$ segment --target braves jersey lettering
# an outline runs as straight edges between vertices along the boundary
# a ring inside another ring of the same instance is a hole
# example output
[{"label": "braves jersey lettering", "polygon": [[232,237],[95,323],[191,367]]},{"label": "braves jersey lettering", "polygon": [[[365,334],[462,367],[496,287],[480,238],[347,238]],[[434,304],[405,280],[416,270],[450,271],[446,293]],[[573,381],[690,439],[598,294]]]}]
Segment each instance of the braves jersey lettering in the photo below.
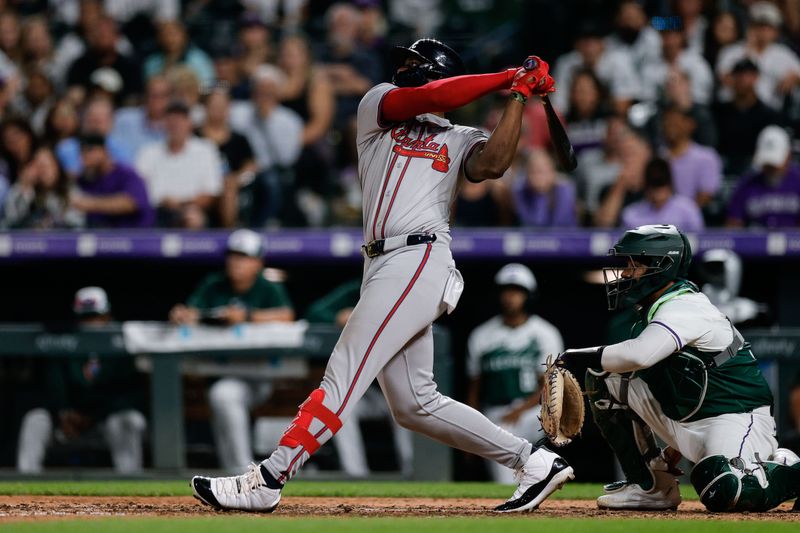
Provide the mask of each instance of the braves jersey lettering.
[{"label": "braves jersey lettering", "polygon": [[396,87],[386,82],[375,87],[366,94],[359,105],[357,146],[359,161],[359,176],[363,191],[364,241],[412,233],[448,232],[450,207],[455,197],[464,162],[475,147],[487,140],[487,136],[478,129],[451,124],[448,120],[429,114],[425,114],[403,124],[383,125],[379,123],[380,104],[384,95]]}]

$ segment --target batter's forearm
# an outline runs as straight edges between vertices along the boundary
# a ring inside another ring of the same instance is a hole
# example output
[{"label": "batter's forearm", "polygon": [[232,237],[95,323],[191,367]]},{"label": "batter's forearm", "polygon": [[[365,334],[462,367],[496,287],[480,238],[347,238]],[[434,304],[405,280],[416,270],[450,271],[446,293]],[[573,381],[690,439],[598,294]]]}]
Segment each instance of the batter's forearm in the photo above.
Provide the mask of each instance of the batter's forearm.
[{"label": "batter's forearm", "polygon": [[473,181],[481,181],[487,179],[498,179],[502,177],[513,161],[515,156],[519,140],[524,106],[520,101],[510,98],[507,103],[502,116],[497,126],[482,149],[470,156],[465,165],[467,178]]},{"label": "batter's forearm", "polygon": [[406,121],[424,113],[445,112],[452,111],[494,91],[510,88],[516,70],[512,69],[497,73],[459,76],[433,81],[420,87],[410,87],[393,89],[386,94],[381,105],[381,121],[385,123]]}]

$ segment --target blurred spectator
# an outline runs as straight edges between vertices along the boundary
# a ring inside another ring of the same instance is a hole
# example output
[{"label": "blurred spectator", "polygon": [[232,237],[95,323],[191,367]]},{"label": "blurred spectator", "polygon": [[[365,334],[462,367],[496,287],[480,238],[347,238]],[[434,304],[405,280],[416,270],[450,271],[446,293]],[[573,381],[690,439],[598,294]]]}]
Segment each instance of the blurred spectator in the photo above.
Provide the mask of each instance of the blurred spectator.
[{"label": "blurred spectator", "polygon": [[285,31],[295,30],[303,23],[304,11],[308,8],[309,0],[241,0],[241,2],[248,11],[254,12],[267,25],[271,27],[280,28]]},{"label": "blurred spectator", "polygon": [[634,60],[634,67],[638,70],[647,65],[651,60],[658,59],[661,55],[661,39],[657,31],[650,26],[648,17],[641,3],[637,0],[622,0],[619,4],[616,15],[614,32],[606,40],[607,46],[612,49],[622,49],[629,53]]},{"label": "blurred spectator", "polygon": [[190,112],[189,116],[193,125],[198,126],[203,122],[204,116],[204,108],[201,101],[203,92],[209,90],[211,86],[202,88],[200,82],[194,71],[186,65],[177,65],[170,68],[166,73],[166,78],[170,88],[171,99],[183,102],[189,108]]},{"label": "blurred spectator", "polygon": [[734,13],[730,11],[722,11],[716,15],[706,33],[703,55],[709,65],[714,66],[717,64],[719,53],[726,46],[731,45],[739,41],[742,35],[742,30],[738,20]]},{"label": "blurred spectator", "polygon": [[4,226],[11,228],[34,228],[38,229],[71,228],[82,226],[84,221],[82,214],[70,206],[71,185],[67,176],[59,164],[50,148],[39,148],[30,162],[26,163],[5,198]]},{"label": "blurred spectator", "polygon": [[702,56],[692,49],[687,49],[685,36],[678,22],[674,26],[668,25],[660,32],[662,44],[658,54],[642,66],[641,74],[643,87],[641,95],[644,100],[655,101],[662,97],[661,90],[664,86],[671,71],[679,70],[684,72],[690,81],[692,98],[694,102],[705,105],[709,104],[713,96],[714,78],[711,69]]},{"label": "blurred spectator", "polygon": [[255,207],[253,215],[246,223],[254,227],[261,227],[267,223],[274,224],[281,213],[283,188],[291,186],[291,177],[287,171],[296,162],[302,147],[303,121],[295,112],[281,105],[279,100],[286,84],[286,77],[280,69],[271,65],[262,65],[254,74],[252,82],[252,101],[239,103],[231,109],[231,123],[234,128],[244,133],[253,150],[258,171],[255,194]]},{"label": "blurred spectator", "polygon": [[714,117],[719,130],[719,140],[718,149],[725,162],[725,173],[730,174],[740,174],[748,168],[755,150],[757,135],[769,124],[779,124],[783,121],[779,114],[760,100],[756,92],[756,88],[759,72],[757,65],[747,57],[738,61],[731,71],[733,101],[718,104],[714,110]]},{"label": "blurred spectator", "polygon": [[80,119],[76,108],[72,101],[66,98],[62,98],[54,104],[46,117],[42,141],[49,146],[55,146],[62,140],[72,137],[78,134],[80,126]]},{"label": "blurred spectator", "polygon": [[158,208],[158,225],[185,227],[195,229],[207,226],[211,212],[216,206],[218,197],[222,191],[222,167],[218,150],[212,142],[193,136],[188,106],[181,101],[173,101],[166,109],[165,123],[166,141],[143,146],[137,157],[136,168],[146,183],[151,203]]},{"label": "blurred spectator", "polygon": [[238,60],[239,69],[245,80],[250,80],[260,66],[271,62],[272,58],[271,33],[259,16],[253,13],[246,13],[240,20]]},{"label": "blurred spectator", "polygon": [[[264,266],[262,236],[250,230],[241,229],[232,233],[228,238],[224,272],[208,275],[188,298],[186,305],[177,305],[170,311],[170,320],[177,324],[196,324],[200,322],[223,325],[234,325],[249,322],[259,323],[270,322],[289,322],[294,320],[294,312],[288,296],[283,286],[266,280],[263,275]],[[253,461],[253,457],[249,410],[267,397],[271,389],[270,384],[263,381],[223,378],[215,383],[208,392],[212,415],[212,428],[221,468],[232,471],[241,468]]]},{"label": "blurred spectator", "polygon": [[713,119],[713,115],[709,106],[695,102],[692,93],[692,89],[689,77],[685,72],[679,69],[671,69],[667,74],[660,100],[656,103],[640,103],[632,107],[629,116],[631,122],[638,126],[645,119],[644,128],[651,143],[656,147],[665,144],[663,125],[663,115],[666,109],[673,107],[681,108],[693,118],[695,126],[691,134],[691,139],[698,144],[705,146],[716,146],[717,140],[717,130]]},{"label": "blurred spectator", "polygon": [[726,47],[720,52],[716,68],[717,74],[724,87],[720,94],[720,100],[727,101],[731,99],[732,71],[735,64],[745,57],[749,58],[758,66],[760,73],[756,86],[756,91],[760,99],[767,105],[779,111],[783,108],[787,95],[800,84],[800,58],[787,46],[778,42],[783,19],[779,9],[773,4],[761,1],[751,5],[749,12],[749,24],[744,40]]},{"label": "blurred spectator", "polygon": [[730,200],[728,208],[728,226],[736,227],[747,226],[772,227],[800,227],[800,165],[791,161],[791,142],[788,133],[778,126],[768,126],[760,134],[757,140],[753,164],[755,172],[742,176]]},{"label": "blurred spectator", "polygon": [[477,183],[465,179],[458,193],[453,208],[453,219],[456,226],[467,227],[511,226],[514,222],[513,198],[507,185],[501,180],[484,180]]},{"label": "blurred spectator", "polygon": [[739,295],[742,278],[742,260],[733,250],[719,248],[707,250],[700,258],[699,265],[700,276],[703,281],[702,291],[716,307],[720,309],[726,317],[730,319],[733,324],[739,326],[752,321],[767,311],[767,306]]},{"label": "blurred spectator", "polygon": [[380,0],[357,0],[356,3],[360,9],[361,15],[359,29],[359,40],[361,44],[365,49],[370,51],[381,62],[383,75],[382,79],[390,79],[393,73],[387,60],[390,54],[390,48],[387,38],[389,30],[389,25]]},{"label": "blurred spectator", "polygon": [[213,58],[215,74],[215,79],[217,84],[226,86],[232,99],[237,100],[247,100],[250,96],[249,79],[244,76],[242,71],[239,66],[238,59],[232,50],[223,50],[217,52]]},{"label": "blurred spectator", "polygon": [[5,74],[6,65],[12,63],[18,65],[22,63],[22,58],[21,37],[22,33],[20,17],[13,8],[3,10],[0,14],[0,51],[3,55],[0,58],[0,66]]},{"label": "blurred spectator", "polygon": [[443,0],[405,0],[389,2],[389,17],[394,23],[402,25],[406,29],[410,30],[411,34],[407,40],[411,41],[437,34],[439,28],[446,20],[445,6]]},{"label": "blurred spectator", "polygon": [[345,128],[350,118],[355,116],[360,99],[371,87],[381,81],[382,71],[380,60],[373,51],[364,49],[360,46],[358,38],[361,15],[358,9],[352,5],[341,2],[332,5],[326,13],[327,35],[327,45],[318,56],[324,65],[324,73],[328,78],[336,97],[335,127],[339,130]]},{"label": "blurred spectator", "polygon": [[104,7],[108,15],[116,21],[122,24],[128,23],[136,17],[142,16],[155,22],[175,21],[180,15],[180,8],[181,4],[180,0],[136,0],[134,3],[129,0],[104,0]]},{"label": "blurred spectator", "polygon": [[14,114],[26,117],[37,136],[41,136],[44,132],[46,118],[55,101],[56,97],[53,84],[45,73],[33,67],[26,72],[26,82],[24,87],[12,104]]},{"label": "blurred spectator", "polygon": [[[571,87],[573,78],[578,70],[589,69],[609,88],[615,111],[619,113],[624,112],[633,101],[640,97],[641,83],[638,73],[634,69],[634,60],[628,52],[622,49],[609,49],[604,43],[602,31],[593,23],[586,22],[580,27],[573,51],[563,55],[556,61],[553,75],[558,87]],[[569,112],[568,91],[558,91],[551,96],[557,108],[563,112]]]},{"label": "blurred spectator", "polygon": [[620,227],[631,228],[652,224],[672,224],[684,231],[700,231],[705,227],[701,211],[693,200],[684,196],[676,195],[673,190],[671,171],[669,163],[659,158],[653,158],[647,165],[644,176],[644,199],[629,205],[622,210]]},{"label": "blurred spectator", "polygon": [[522,226],[543,227],[575,227],[577,223],[576,191],[574,183],[570,181],[564,176],[557,173],[553,159],[548,152],[542,149],[534,149],[528,157],[524,175],[520,176],[512,187],[514,204],[519,221]]},{"label": "blurred spectator", "polygon": [[704,0],[672,0],[672,10],[682,21],[687,42],[688,48],[694,52],[702,55],[704,52],[704,39],[708,25],[708,21],[704,14]]},{"label": "blurred spectator", "polygon": [[215,89],[208,93],[205,100],[205,121],[198,131],[198,135],[215,143],[220,152],[224,182],[220,205],[220,222],[223,227],[236,227],[242,218],[247,219],[252,207],[247,202],[252,200],[243,190],[254,180],[256,168],[252,149],[246,137],[232,130],[229,123],[230,107],[230,97],[225,89]]},{"label": "blurred spectator", "polygon": [[619,218],[623,208],[643,198],[645,168],[652,155],[652,150],[645,140],[633,133],[623,131],[616,142],[618,145],[615,150],[616,161],[608,169],[616,171],[613,182],[602,189],[599,195],[600,203],[594,214],[594,224],[599,227],[615,227],[619,225]]},{"label": "blurred spectator", "polygon": [[675,193],[693,199],[701,207],[706,206],[714,197],[722,184],[721,163],[720,158],[714,149],[702,146],[692,141],[692,135],[696,127],[696,122],[690,111],[686,111],[677,105],[673,105],[665,110],[662,117],[664,138],[665,142],[664,155],[671,165],[672,171],[672,177]]},{"label": "blurred spectator", "polygon": [[327,78],[313,61],[309,44],[305,38],[299,35],[290,35],[281,40],[278,63],[287,75],[281,99],[284,106],[296,112],[304,122],[302,137],[302,151],[294,167],[295,179],[295,186],[301,196],[300,206],[307,220],[313,225],[319,225],[323,222],[324,212],[315,212],[309,201],[322,203],[322,199],[331,196],[333,186],[330,173],[332,155],[327,140],[335,110],[335,103],[333,89]]},{"label": "blurred spectator", "polygon": [[[109,153],[113,160],[119,163],[127,165],[133,164],[134,156],[113,134],[114,109],[112,101],[106,97],[94,97],[87,104],[85,108],[81,127],[81,131],[85,133],[90,132],[102,135],[105,139]],[[62,166],[66,172],[72,176],[79,176],[82,170],[80,141],[76,135],[62,140],[55,147],[55,151]]]},{"label": "blurred spectator", "polygon": [[[92,28],[96,27],[99,21],[104,15],[102,0],[81,0],[78,2],[60,3],[52,7],[57,15],[59,9],[70,4],[78,8],[74,16],[76,20],[67,25],[73,29],[59,40],[55,49],[54,63],[55,67],[55,83],[60,90],[65,86],[68,69],[76,59],[84,55],[89,44],[89,36],[92,32]],[[125,36],[119,35],[114,46],[120,54],[131,57],[135,50]],[[71,21],[73,15],[68,15]]]},{"label": "blurred spectator", "polygon": [[160,51],[149,56],[144,63],[143,72],[146,79],[158,74],[163,74],[172,67],[179,65],[184,65],[192,70],[203,87],[209,87],[214,80],[214,69],[212,61],[206,53],[189,42],[187,31],[181,22],[175,20],[160,22],[158,29],[158,38]]},{"label": "blurred spectator", "polygon": [[[467,373],[469,379],[468,404],[474,408],[479,409],[491,420],[507,430],[523,436],[531,442],[536,442],[544,437],[538,417],[541,410],[539,402],[542,369],[548,355],[561,353],[564,349],[562,335],[553,325],[531,311],[537,292],[537,282],[532,272],[522,264],[513,263],[504,266],[494,278],[498,290],[500,313],[473,329],[468,340]],[[514,471],[490,460],[489,466],[493,481],[512,484]]]},{"label": "blurred spectator", "polygon": [[[134,357],[99,357],[94,353],[83,358],[72,357],[50,363],[44,379],[47,397],[41,400],[41,406],[27,412],[23,419],[18,441],[17,468],[20,472],[31,474],[41,473],[45,463],[46,449],[52,441],[64,443],[88,437],[93,433],[102,434],[110,449],[113,466],[117,472],[126,474],[139,473],[143,466],[142,442],[148,424],[143,413],[145,404],[143,376],[135,369]],[[102,327],[112,322],[111,310],[106,292],[101,287],[84,287],[76,293],[73,309],[79,326],[83,328]]]},{"label": "blurred spectator", "polygon": [[93,25],[87,29],[87,50],[70,65],[67,75],[67,83],[74,98],[79,102],[84,100],[92,87],[92,76],[98,69],[107,69],[113,71],[122,84],[118,92],[119,100],[125,102],[141,92],[142,82],[140,66],[134,59],[119,52],[117,48],[117,44],[119,37],[116,24],[112,19],[106,16],[101,16]]},{"label": "blurred spectator", "polygon": [[37,143],[36,137],[29,124],[24,118],[12,117],[0,124],[0,173],[6,176],[11,182],[15,181],[22,170],[33,158]]},{"label": "blurred spectator", "polygon": [[170,97],[170,88],[166,79],[162,76],[156,75],[147,80],[146,85],[143,105],[121,108],[114,115],[114,126],[111,134],[126,152],[130,154],[135,160],[141,148],[147,144],[164,141],[164,126],[166,110]]},{"label": "blurred spectator", "polygon": [[591,70],[581,70],[575,73],[570,91],[570,97],[569,112],[566,117],[566,126],[568,130],[570,140],[579,159],[587,151],[600,151],[606,136],[610,107],[605,87]]},{"label": "blurred spectator", "polygon": [[7,84],[5,79],[0,76],[0,121],[7,119],[13,113],[10,113],[11,109],[10,102],[11,104],[11,91]]},{"label": "blurred spectator", "polygon": [[152,226],[154,219],[154,212],[149,202],[145,185],[142,179],[133,169],[114,160],[107,147],[107,141],[102,134],[89,132],[80,138],[80,148],[83,167],[78,184],[81,194],[74,194],[69,201],[72,207],[86,214],[86,225],[91,228],[131,228]]},{"label": "blurred spectator", "polygon": [[49,81],[63,83],[63,72],[59,72],[58,66],[55,62],[54,47],[48,24],[47,19],[41,16],[35,16],[26,19],[23,25],[21,40],[22,66],[25,71],[34,71],[44,73]]}]

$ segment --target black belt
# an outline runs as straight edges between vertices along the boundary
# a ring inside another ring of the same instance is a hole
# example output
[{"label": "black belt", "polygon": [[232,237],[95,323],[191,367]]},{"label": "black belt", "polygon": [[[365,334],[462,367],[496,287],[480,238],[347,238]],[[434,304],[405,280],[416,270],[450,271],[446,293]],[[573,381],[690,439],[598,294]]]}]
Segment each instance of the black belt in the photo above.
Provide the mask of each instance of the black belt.
[{"label": "black belt", "polygon": [[373,258],[388,252],[407,246],[431,243],[435,242],[437,238],[436,234],[410,234],[405,236],[390,237],[386,239],[378,239],[362,246],[367,256]]}]

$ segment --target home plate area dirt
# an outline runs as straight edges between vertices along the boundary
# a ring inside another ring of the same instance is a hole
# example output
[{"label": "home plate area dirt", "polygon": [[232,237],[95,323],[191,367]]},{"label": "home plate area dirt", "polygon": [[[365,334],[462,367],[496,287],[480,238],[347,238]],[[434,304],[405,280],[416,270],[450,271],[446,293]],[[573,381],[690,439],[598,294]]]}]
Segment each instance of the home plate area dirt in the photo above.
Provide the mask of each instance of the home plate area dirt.
[{"label": "home plate area dirt", "polygon": [[[163,516],[188,517],[220,513],[188,497],[147,497],[5,496],[0,498],[0,522],[126,516]],[[430,498],[297,497],[286,497],[274,514],[287,517],[324,516],[360,516],[364,517],[387,516],[504,516],[492,512],[492,508],[500,502],[492,499]],[[533,515],[543,517],[600,518],[645,517],[651,519],[746,520],[772,520],[800,522],[800,513],[791,512],[791,504],[786,504],[768,513],[713,514],[706,512],[697,501],[684,502],[677,512],[620,512],[598,510],[593,500],[551,500],[544,503]]]}]

